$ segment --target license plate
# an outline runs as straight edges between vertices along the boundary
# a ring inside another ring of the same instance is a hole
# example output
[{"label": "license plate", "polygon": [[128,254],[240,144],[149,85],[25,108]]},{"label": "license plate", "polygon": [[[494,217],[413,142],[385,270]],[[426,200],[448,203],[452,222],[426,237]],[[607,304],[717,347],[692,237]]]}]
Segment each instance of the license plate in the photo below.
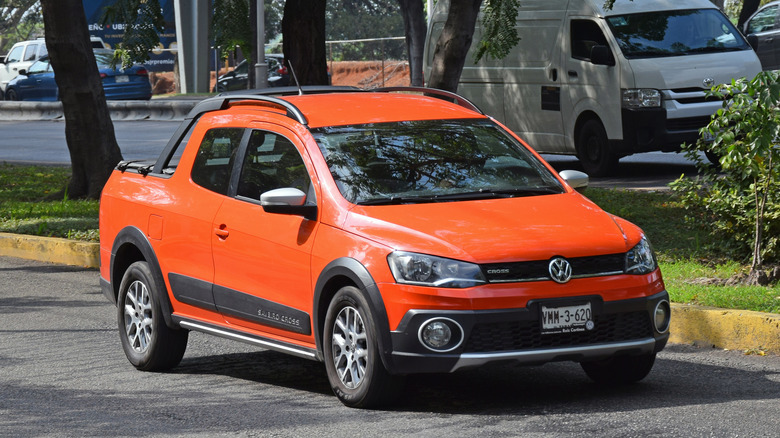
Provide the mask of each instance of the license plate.
[{"label": "license plate", "polygon": [[125,75],[117,75],[115,81],[118,83],[122,83],[129,82],[129,76]]},{"label": "license plate", "polygon": [[587,303],[578,305],[554,307],[541,306],[541,334],[553,334],[582,332],[593,329],[593,323],[591,303]]}]

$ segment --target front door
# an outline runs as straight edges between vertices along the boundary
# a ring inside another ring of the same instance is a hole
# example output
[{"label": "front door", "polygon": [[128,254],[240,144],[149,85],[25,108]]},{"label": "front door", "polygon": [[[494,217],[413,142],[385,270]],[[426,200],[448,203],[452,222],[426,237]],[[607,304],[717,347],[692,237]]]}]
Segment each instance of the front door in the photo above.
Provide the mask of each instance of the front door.
[{"label": "front door", "polygon": [[311,314],[313,287],[310,271],[311,250],[318,223],[295,215],[266,213],[259,202],[260,194],[273,189],[291,187],[297,188],[308,194],[307,203],[316,203],[315,185],[310,175],[311,166],[300,141],[291,131],[268,124],[255,124],[252,130],[245,152],[239,155],[242,163],[241,169],[232,191],[235,196],[228,197],[219,209],[213,224],[212,250],[215,270],[214,297],[217,308],[228,322],[278,336],[312,342]]}]

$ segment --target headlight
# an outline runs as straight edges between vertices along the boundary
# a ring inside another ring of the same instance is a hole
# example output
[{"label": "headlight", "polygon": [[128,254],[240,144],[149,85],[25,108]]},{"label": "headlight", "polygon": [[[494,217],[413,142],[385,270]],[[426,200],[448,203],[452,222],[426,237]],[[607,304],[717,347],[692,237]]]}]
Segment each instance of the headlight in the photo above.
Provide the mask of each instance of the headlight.
[{"label": "headlight", "polygon": [[460,261],[422,254],[398,251],[388,255],[388,262],[396,282],[400,283],[427,286],[455,288],[466,288],[485,283],[485,279],[478,265]]},{"label": "headlight", "polygon": [[660,90],[654,89],[622,89],[622,104],[624,108],[634,109],[639,108],[647,108],[660,107],[662,98]]},{"label": "headlight", "polygon": [[643,237],[640,242],[636,246],[626,253],[626,273],[639,275],[651,273],[657,268],[657,262],[652,248],[646,237]]}]

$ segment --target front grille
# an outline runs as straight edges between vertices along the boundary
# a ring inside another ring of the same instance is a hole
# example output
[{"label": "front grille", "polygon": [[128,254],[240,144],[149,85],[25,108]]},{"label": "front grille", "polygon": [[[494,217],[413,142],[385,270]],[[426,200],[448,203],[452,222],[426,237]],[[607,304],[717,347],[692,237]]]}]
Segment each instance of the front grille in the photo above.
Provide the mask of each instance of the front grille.
[{"label": "front grille", "polygon": [[529,350],[570,347],[644,339],[653,336],[653,332],[649,315],[646,311],[599,315],[594,316],[594,329],[589,331],[570,333],[542,335],[539,320],[490,323],[479,323],[474,326],[464,348],[464,353],[478,353]]},{"label": "front grille", "polygon": [[[549,267],[549,261],[530,261],[526,262],[498,263],[481,265],[486,277],[489,282],[512,282],[531,281],[550,280]],[[572,266],[572,278],[605,275],[613,275],[624,270],[625,262],[625,253],[574,258],[567,259]]]},{"label": "front grille", "polygon": [[685,131],[698,130],[708,125],[711,120],[711,116],[701,116],[699,117],[679,118],[667,120],[667,130],[671,132],[678,131]]}]

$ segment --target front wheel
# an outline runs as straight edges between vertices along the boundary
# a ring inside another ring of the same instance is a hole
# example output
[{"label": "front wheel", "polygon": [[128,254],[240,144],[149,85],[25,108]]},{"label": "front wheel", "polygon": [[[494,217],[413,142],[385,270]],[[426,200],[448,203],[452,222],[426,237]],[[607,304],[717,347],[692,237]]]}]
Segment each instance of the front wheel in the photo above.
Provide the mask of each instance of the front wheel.
[{"label": "front wheel", "polygon": [[584,123],[579,132],[576,143],[577,155],[586,173],[591,176],[596,177],[608,176],[616,171],[619,157],[610,150],[607,134],[601,122],[595,119],[591,119]]},{"label": "front wheel", "polygon": [[12,89],[10,89],[6,91],[5,96],[5,100],[10,101],[19,101],[16,91]]},{"label": "front wheel", "polygon": [[402,387],[400,377],[390,375],[385,368],[379,355],[376,324],[367,301],[359,289],[348,285],[337,292],[330,304],[326,316],[323,341],[326,370],[329,381],[334,392],[341,402],[350,407],[369,408],[390,402],[398,396]]},{"label": "front wheel", "polygon": [[582,362],[581,366],[587,375],[596,382],[601,384],[618,385],[632,383],[642,380],[648,375],[654,364],[656,354],[644,354],[646,355],[628,356],[620,356],[598,361]]},{"label": "front wheel", "polygon": [[159,304],[159,294],[164,293],[164,289],[156,283],[148,264],[144,262],[134,262],[126,271],[121,281],[117,316],[119,332],[123,349],[128,359],[137,369],[147,371],[162,371],[177,366],[184,354],[188,338],[188,330],[173,330],[166,325]]}]

